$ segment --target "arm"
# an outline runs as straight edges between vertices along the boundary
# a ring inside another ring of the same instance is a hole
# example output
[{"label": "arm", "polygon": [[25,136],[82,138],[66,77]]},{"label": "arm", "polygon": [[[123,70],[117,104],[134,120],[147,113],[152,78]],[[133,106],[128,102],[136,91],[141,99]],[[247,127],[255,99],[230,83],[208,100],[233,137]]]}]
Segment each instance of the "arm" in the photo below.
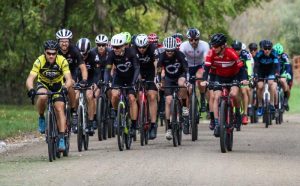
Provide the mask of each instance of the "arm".
[{"label": "arm", "polygon": [[88,74],[87,69],[85,64],[80,64],[79,67],[82,75],[82,79],[84,80],[88,80],[87,79]]},{"label": "arm", "polygon": [[35,78],[37,77],[37,74],[33,73],[30,73],[26,81],[26,86],[28,90],[30,90],[34,88],[34,84],[33,86]]},{"label": "arm", "polygon": [[65,86],[68,90],[72,85],[72,78],[71,73],[66,73],[64,74],[65,82]]},{"label": "arm", "polygon": [[140,66],[136,56],[135,53],[133,53],[132,60],[134,70],[134,74],[132,82],[132,85],[136,83],[140,74]]}]

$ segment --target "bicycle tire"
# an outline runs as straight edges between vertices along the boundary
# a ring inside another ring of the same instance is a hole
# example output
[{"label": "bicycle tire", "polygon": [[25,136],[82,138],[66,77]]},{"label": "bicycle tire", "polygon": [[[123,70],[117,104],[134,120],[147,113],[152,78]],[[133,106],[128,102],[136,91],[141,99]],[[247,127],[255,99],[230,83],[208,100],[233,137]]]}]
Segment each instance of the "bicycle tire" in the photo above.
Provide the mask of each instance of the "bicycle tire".
[{"label": "bicycle tire", "polygon": [[100,141],[104,140],[103,139],[103,135],[102,131],[103,127],[102,118],[102,110],[103,110],[102,108],[103,100],[102,96],[100,96],[97,101],[96,114],[97,129],[98,139]]},{"label": "bicycle tire", "polygon": [[227,134],[226,141],[226,147],[228,151],[232,151],[233,143],[233,130],[231,129],[227,129],[227,131],[226,136]]},{"label": "bicycle tire", "polygon": [[124,104],[119,103],[118,107],[117,118],[116,117],[117,121],[117,137],[118,147],[120,151],[123,151],[124,150],[125,142],[124,126],[122,126],[122,119],[124,118],[123,113],[124,115],[123,110],[125,109],[123,105]]},{"label": "bicycle tire", "polygon": [[197,118],[197,100],[196,95],[193,94],[192,96],[191,107],[190,109],[191,113],[191,125],[192,141],[196,141],[198,138],[198,124],[196,123],[197,119],[196,116]]},{"label": "bicycle tire", "polygon": [[[270,104],[268,101],[265,106],[265,114],[266,112],[265,119],[265,128],[269,128],[268,127],[270,124],[270,117],[271,119],[270,114],[271,114],[270,111]],[[268,96],[267,94],[265,100],[268,100]]]},{"label": "bicycle tire", "polygon": [[80,152],[82,151],[83,141],[83,137],[82,139],[83,135],[83,111],[82,107],[79,106],[78,111],[78,118],[77,133],[77,143],[78,151]]},{"label": "bicycle tire", "polygon": [[[124,114],[125,118],[123,120],[125,121],[124,126],[126,126],[126,129],[124,135],[125,133],[125,146],[127,150],[130,150],[132,142],[133,139],[134,141],[134,139],[131,135],[129,131],[130,127],[130,124],[129,113],[124,110]],[[136,133],[136,130],[135,131]],[[135,135],[136,137],[136,134]]]},{"label": "bicycle tire", "polygon": [[[178,99],[177,104],[177,110],[178,112],[177,117],[178,115],[177,122],[177,137],[178,145],[181,145],[182,139],[182,130],[183,122],[185,122],[182,115],[182,108],[180,103]],[[188,122],[188,119],[187,120]]]},{"label": "bicycle tire", "polygon": [[109,118],[107,118],[106,123],[107,121],[108,135],[107,137],[109,138],[112,138],[113,131],[112,120]]},{"label": "bicycle tire", "polygon": [[46,121],[45,121],[47,125],[47,140],[48,152],[48,156],[49,162],[52,162],[54,159],[54,150],[53,146],[54,147],[53,143],[52,132],[53,131],[51,123],[52,123],[52,120],[50,112],[48,110],[46,117]]},{"label": "bicycle tire", "polygon": [[65,139],[66,149],[67,150],[63,151],[63,156],[67,157],[69,155],[70,143],[70,136],[68,133],[68,135],[64,137]]},{"label": "bicycle tire", "polygon": [[[84,130],[83,135],[83,144],[84,150],[88,150],[89,142],[89,134],[87,134]],[[88,120],[88,115],[87,110],[85,110],[85,114],[84,115],[86,123]]]},{"label": "bicycle tire", "polygon": [[226,153],[227,151],[226,139],[227,135],[226,128],[227,116],[226,118],[227,114],[227,104],[225,100],[221,100],[221,103],[219,108],[219,112],[220,124],[219,122],[220,128],[220,145],[221,151],[222,153]]},{"label": "bicycle tire", "polygon": [[140,106],[138,122],[140,131],[140,142],[141,146],[144,146],[145,142],[145,123],[144,121],[145,117],[144,108],[145,110],[144,106],[144,102],[143,104],[142,99],[140,105]]},{"label": "bicycle tire", "polygon": [[173,142],[173,146],[176,147],[178,146],[177,128],[177,113],[176,100],[172,99],[171,104],[171,118],[172,134]]}]

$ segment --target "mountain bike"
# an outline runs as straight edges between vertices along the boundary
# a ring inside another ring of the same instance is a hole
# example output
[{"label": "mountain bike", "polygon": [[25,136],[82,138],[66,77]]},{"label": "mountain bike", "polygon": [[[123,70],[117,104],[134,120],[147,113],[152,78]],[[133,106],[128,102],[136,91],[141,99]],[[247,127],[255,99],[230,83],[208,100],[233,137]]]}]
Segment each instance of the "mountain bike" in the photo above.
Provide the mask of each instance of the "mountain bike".
[{"label": "mountain bike", "polygon": [[78,90],[80,91],[79,96],[79,103],[77,111],[78,116],[78,120],[77,131],[78,129],[77,136],[77,143],[78,151],[81,152],[82,150],[82,145],[84,148],[84,150],[88,150],[89,140],[89,135],[86,130],[87,129],[88,115],[87,105],[86,96],[86,90],[91,90],[91,87],[82,87],[78,84],[76,84],[73,86],[74,90]]}]

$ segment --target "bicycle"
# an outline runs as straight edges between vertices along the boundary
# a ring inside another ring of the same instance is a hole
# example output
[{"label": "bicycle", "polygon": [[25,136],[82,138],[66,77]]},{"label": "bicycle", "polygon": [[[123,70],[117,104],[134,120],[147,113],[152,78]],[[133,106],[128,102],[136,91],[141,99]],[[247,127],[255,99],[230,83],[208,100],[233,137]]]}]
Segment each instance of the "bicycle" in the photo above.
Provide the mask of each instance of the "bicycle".
[{"label": "bicycle", "polygon": [[171,89],[172,93],[171,109],[170,112],[171,113],[170,120],[172,128],[171,131],[172,129],[173,146],[176,147],[179,145],[181,145],[182,139],[183,121],[182,110],[182,106],[178,96],[178,92],[180,88],[186,88],[184,89],[188,88],[184,86],[164,86],[160,88],[169,89]]},{"label": "bicycle", "polygon": [[147,81],[142,79],[141,81],[140,79],[140,84],[139,105],[139,111],[138,122],[140,133],[140,140],[141,146],[144,146],[144,144],[148,144],[149,137],[149,133],[151,125],[150,117],[149,104],[147,96],[147,92],[146,87],[149,83],[154,83],[154,81]]},{"label": "bicycle", "polygon": [[101,141],[104,139],[105,140],[108,138],[114,137],[113,122],[111,117],[110,108],[111,108],[110,101],[107,96],[107,87],[106,83],[102,82],[98,82],[98,86],[100,89],[100,94],[97,100],[96,113],[96,118],[98,129],[98,140]]},{"label": "bicycle", "polygon": [[263,121],[265,124],[265,128],[269,128],[267,127],[272,124],[272,114],[270,108],[270,96],[268,80],[274,80],[271,78],[258,78],[258,80],[263,80],[264,82],[263,100],[263,108],[264,112],[263,115]]},{"label": "bicycle", "polygon": [[130,128],[131,124],[130,119],[130,112],[128,100],[126,94],[126,90],[132,89],[134,87],[130,86],[128,86],[124,85],[126,86],[113,87],[109,89],[119,89],[120,91],[120,97],[118,105],[117,115],[116,120],[117,118],[117,126],[113,126],[117,128],[116,129],[118,145],[120,151],[124,151],[124,145],[128,151],[131,147],[131,145],[133,138],[134,137],[130,135]]},{"label": "bicycle", "polygon": [[[46,122],[45,120],[46,126],[46,132],[45,130],[46,138],[46,142],[48,145],[48,154],[49,162],[51,162],[57,158],[60,158],[60,151],[58,151],[58,130],[56,117],[54,109],[53,100],[53,95],[62,94],[62,92],[52,92],[48,91],[47,93],[37,93],[34,95],[46,95],[48,96],[47,105]],[[69,145],[70,129],[70,120],[68,121],[67,119],[67,126],[66,131],[64,136],[66,149],[63,152],[63,156],[68,156],[70,144]],[[32,104],[34,104],[34,97],[32,97]],[[65,111],[69,111],[68,105],[64,108],[68,108],[68,110],[65,109]],[[68,96],[63,95],[64,98]],[[70,114],[69,117],[70,119]],[[68,120],[68,115],[67,118]]]},{"label": "bicycle", "polygon": [[252,87],[252,101],[251,106],[252,104],[251,110],[251,114],[249,111],[250,121],[252,123],[257,123],[258,121],[257,111],[258,105],[257,94],[256,83],[253,78],[252,80],[251,78],[250,85],[251,89]]},{"label": "bicycle", "polygon": [[277,93],[278,101],[277,99],[278,103],[278,108],[275,109],[275,118],[276,124],[282,124],[283,120],[283,114],[285,110],[284,103],[285,100],[284,95],[283,89],[280,80],[279,82],[279,78],[285,78],[283,77],[278,77],[276,78],[277,86]]},{"label": "bicycle", "polygon": [[233,145],[233,138],[234,124],[236,120],[234,112],[234,109],[233,100],[229,93],[231,87],[234,86],[238,86],[241,84],[237,82],[235,83],[225,83],[219,84],[222,88],[222,92],[221,96],[219,100],[219,115],[220,135],[220,145],[221,151],[222,153],[226,153],[228,151],[232,151]]},{"label": "bicycle", "polygon": [[203,80],[203,78],[197,78],[194,76],[193,75],[190,79],[192,87],[192,93],[190,98],[189,119],[190,126],[188,127],[191,129],[191,133],[192,141],[194,141],[198,139],[198,126],[200,118],[200,113],[198,109],[199,109],[199,102],[196,93],[196,86],[195,84],[197,80]]},{"label": "bicycle", "polygon": [[89,140],[89,135],[86,131],[88,119],[88,114],[86,96],[85,97],[86,90],[91,90],[91,87],[81,87],[78,83],[73,86],[74,90],[78,90],[80,91],[79,96],[79,103],[77,111],[78,116],[78,120],[77,131],[78,129],[77,136],[77,143],[78,151],[81,152],[82,150],[82,145],[84,148],[84,150],[88,150]]}]

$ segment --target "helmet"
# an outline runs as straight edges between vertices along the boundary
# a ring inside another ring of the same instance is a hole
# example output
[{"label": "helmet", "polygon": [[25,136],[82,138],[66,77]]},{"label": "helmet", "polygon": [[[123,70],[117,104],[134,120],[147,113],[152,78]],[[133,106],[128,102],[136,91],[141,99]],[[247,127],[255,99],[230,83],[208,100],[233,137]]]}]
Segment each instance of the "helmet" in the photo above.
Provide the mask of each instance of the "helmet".
[{"label": "helmet", "polygon": [[235,39],[231,45],[234,50],[238,51],[242,49],[242,43],[240,41],[236,40]]},{"label": "helmet", "polygon": [[56,32],[56,39],[72,39],[73,35],[71,31],[67,29],[62,29]]},{"label": "helmet", "polygon": [[49,50],[47,49],[54,50],[58,50],[59,46],[57,42],[53,40],[47,40],[46,42],[45,40],[44,46],[44,50]]},{"label": "helmet", "polygon": [[186,34],[188,39],[196,39],[200,38],[200,31],[198,29],[194,28],[190,28],[189,30],[188,28],[187,34]]},{"label": "helmet", "polygon": [[182,34],[180,33],[176,33],[172,35],[172,37],[176,38],[174,39],[179,38],[182,42],[184,38]]},{"label": "helmet", "polygon": [[137,47],[144,47],[148,45],[148,36],[145,34],[141,34],[137,35],[137,36],[135,40],[135,43]]},{"label": "helmet", "polygon": [[269,40],[262,40],[260,44],[261,44],[261,48],[272,48],[273,46],[272,42]]},{"label": "helmet", "polygon": [[247,48],[245,43],[242,43],[242,50],[246,50],[246,48]]},{"label": "helmet", "polygon": [[273,48],[280,56],[282,54],[284,50],[283,46],[279,43],[278,43],[274,45]]},{"label": "helmet", "polygon": [[182,40],[178,37],[176,37],[176,43],[178,49],[182,43]]},{"label": "helmet", "polygon": [[252,51],[253,50],[257,50],[258,47],[256,43],[250,43],[248,46],[249,50]]},{"label": "helmet", "polygon": [[111,40],[111,46],[121,46],[125,44],[126,43],[126,39],[124,34],[117,34],[113,36]]},{"label": "helmet", "polygon": [[108,44],[108,37],[107,36],[103,34],[100,34],[96,36],[95,41],[96,44]]},{"label": "helmet", "polygon": [[210,45],[213,46],[220,46],[225,45],[225,44],[227,41],[227,37],[222,33],[218,33],[213,35],[212,36],[210,40]]},{"label": "helmet", "polygon": [[76,45],[80,51],[81,54],[83,55],[88,53],[91,47],[91,44],[89,39],[87,38],[82,38],[78,40],[76,44]]},{"label": "helmet", "polygon": [[135,40],[137,36],[135,33],[133,36],[132,34],[131,40],[131,44],[134,45],[135,45]]},{"label": "helmet", "polygon": [[120,34],[123,34],[125,36],[126,40],[126,44],[130,44],[131,42],[131,34],[128,32],[123,32]]},{"label": "helmet", "polygon": [[168,37],[164,39],[163,43],[163,47],[167,50],[175,50],[177,46],[176,39],[172,37]]},{"label": "helmet", "polygon": [[148,35],[148,39],[149,43],[157,43],[159,39],[159,38],[156,33],[152,33]]}]

